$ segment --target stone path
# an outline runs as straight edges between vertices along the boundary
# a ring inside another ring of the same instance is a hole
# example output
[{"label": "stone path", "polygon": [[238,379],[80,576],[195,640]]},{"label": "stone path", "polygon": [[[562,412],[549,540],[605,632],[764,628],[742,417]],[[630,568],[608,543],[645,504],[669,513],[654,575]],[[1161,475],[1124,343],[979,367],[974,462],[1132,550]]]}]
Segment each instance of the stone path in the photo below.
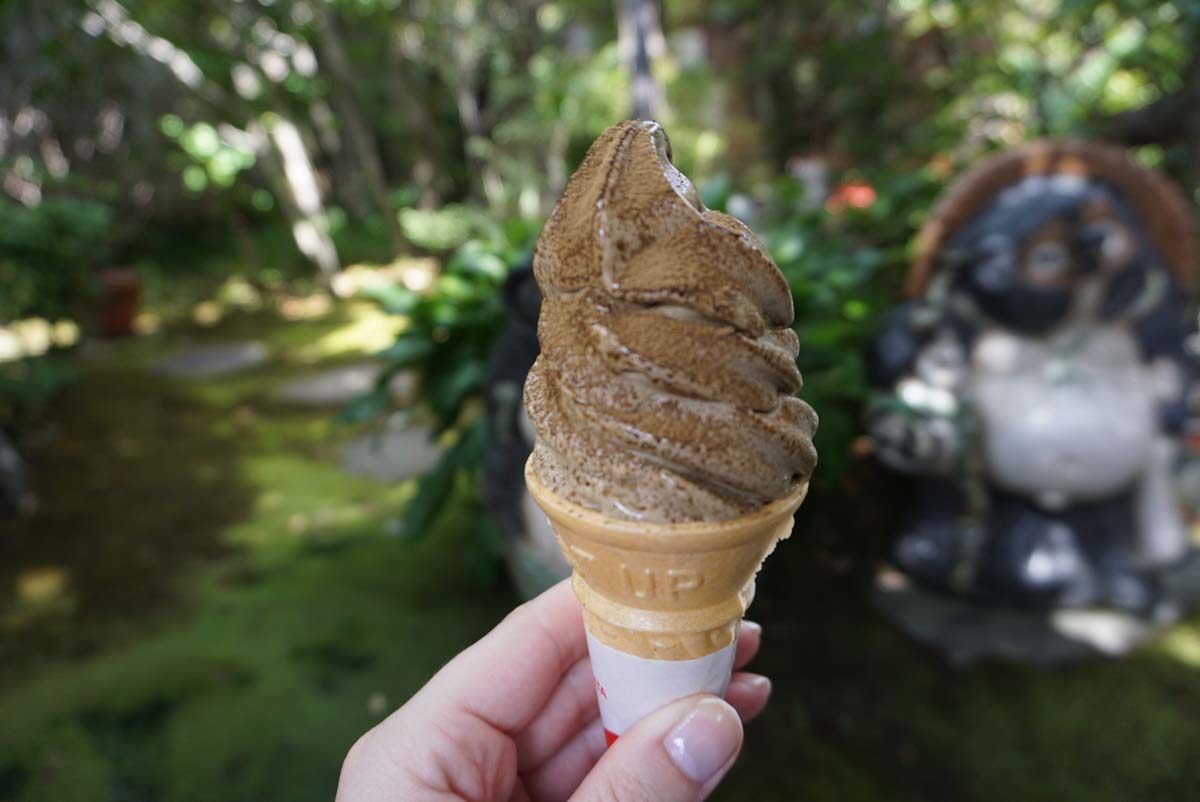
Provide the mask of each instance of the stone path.
[{"label": "stone path", "polygon": [[[276,400],[289,405],[316,408],[342,406],[373,387],[382,369],[380,364],[373,362],[360,362],[335,367],[289,381],[280,387],[276,394]],[[411,373],[405,372],[395,376],[390,383],[391,394],[398,404],[409,403],[415,391],[415,379]]]},{"label": "stone path", "polygon": [[276,400],[290,405],[310,407],[330,407],[342,405],[372,388],[382,369],[378,363],[355,363],[336,367],[289,381],[280,387],[276,394]]},{"label": "stone path", "polygon": [[[341,464],[348,473],[385,482],[395,482],[426,471],[435,466],[443,450],[430,440],[430,431],[427,427],[390,424],[344,443],[341,449]],[[282,385],[275,393],[275,399],[281,403],[304,408],[334,410],[372,388],[384,366],[372,361],[362,361],[328,368],[298,377]],[[153,368],[157,373],[174,378],[192,379],[224,377],[248,371],[264,363],[269,358],[269,349],[260,341],[245,341],[198,347],[181,350],[158,361]],[[411,400],[416,386],[414,375],[408,372],[397,375],[391,382],[391,393],[399,404]]]},{"label": "stone path", "polygon": [[342,466],[347,472],[385,482],[397,481],[430,469],[436,464],[443,450],[430,439],[431,430],[421,426],[403,426],[393,425],[376,432],[367,433],[344,444],[342,451]]},{"label": "stone path", "polygon": [[1046,666],[1102,657],[1119,657],[1139,647],[1180,619],[1185,612],[1200,606],[1200,553],[1196,553],[1163,577],[1166,600],[1154,616],[1147,618],[1109,609],[1067,609],[1044,612],[1017,611],[948,597],[920,587],[892,567],[882,567],[877,573],[872,600],[877,609],[914,639],[936,651],[958,666],[965,666],[986,658],[1001,658],[1023,663]]},{"label": "stone path", "polygon": [[175,378],[206,378],[227,376],[248,370],[265,362],[269,356],[269,350],[264,343],[256,341],[244,341],[197,347],[179,351],[157,362],[153,367],[157,373]]}]

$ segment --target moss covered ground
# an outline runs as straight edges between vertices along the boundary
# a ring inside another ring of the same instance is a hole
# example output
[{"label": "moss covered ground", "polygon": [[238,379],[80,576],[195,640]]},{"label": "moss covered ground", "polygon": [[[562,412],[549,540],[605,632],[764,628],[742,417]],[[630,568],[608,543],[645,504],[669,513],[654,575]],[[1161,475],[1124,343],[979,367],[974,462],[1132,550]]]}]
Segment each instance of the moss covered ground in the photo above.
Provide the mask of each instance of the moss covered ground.
[{"label": "moss covered ground", "polygon": [[[487,630],[517,601],[502,582],[488,584],[465,554],[467,516],[450,512],[427,539],[410,545],[388,534],[411,488],[350,477],[338,467],[336,442],[350,434],[333,426],[330,411],[286,409],[272,401],[272,389],[288,377],[362,355],[385,322],[363,307],[346,306],[298,323],[265,311],[233,314],[212,330],[189,327],[106,347],[82,356],[80,381],[43,412],[24,446],[39,480],[43,509],[31,519],[0,522],[0,801],[330,800],[341,758],[356,736],[405,699],[446,659]],[[752,615],[767,626],[758,668],[775,679],[775,697],[765,717],[749,727],[745,754],[716,798],[731,800],[1170,800],[1191,798],[1200,786],[1200,627],[1188,621],[1133,658],[1046,671],[996,663],[958,671],[905,639],[875,614],[864,600],[870,560],[897,502],[862,471],[838,493],[815,493],[802,512],[798,533],[769,561]],[[159,378],[146,367],[181,344],[244,337],[260,338],[273,348],[269,363],[240,377],[190,382]]]}]

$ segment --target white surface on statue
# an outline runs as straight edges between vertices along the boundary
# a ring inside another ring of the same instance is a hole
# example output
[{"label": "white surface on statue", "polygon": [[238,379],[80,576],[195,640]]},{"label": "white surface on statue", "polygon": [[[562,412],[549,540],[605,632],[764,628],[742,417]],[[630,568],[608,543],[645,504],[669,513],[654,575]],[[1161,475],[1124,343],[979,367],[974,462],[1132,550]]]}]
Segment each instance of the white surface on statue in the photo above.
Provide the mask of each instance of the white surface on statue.
[{"label": "white surface on statue", "polygon": [[1157,428],[1157,405],[1153,383],[1130,332],[1118,326],[1098,326],[1092,329],[1067,331],[1046,340],[1034,340],[999,331],[985,333],[975,349],[973,374],[969,386],[970,399],[980,418],[987,472],[996,483],[1012,491],[1040,498],[1052,498],[1063,504],[1102,498],[1130,486],[1144,469]]},{"label": "white surface on statue", "polygon": [[1144,475],[1138,489],[1136,504],[1136,519],[1135,558],[1142,567],[1168,566],[1183,557],[1189,545],[1188,534],[1175,496],[1174,468],[1179,446],[1175,438],[1161,435],[1154,439]]}]

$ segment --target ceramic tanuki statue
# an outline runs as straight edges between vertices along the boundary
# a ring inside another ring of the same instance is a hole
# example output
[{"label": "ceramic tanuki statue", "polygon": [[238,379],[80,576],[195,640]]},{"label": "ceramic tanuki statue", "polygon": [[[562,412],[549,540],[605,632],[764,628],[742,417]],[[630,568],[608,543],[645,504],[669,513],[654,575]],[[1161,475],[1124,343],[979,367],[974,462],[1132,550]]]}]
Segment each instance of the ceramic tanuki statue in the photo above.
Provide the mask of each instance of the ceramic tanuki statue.
[{"label": "ceramic tanuki statue", "polygon": [[882,392],[870,409],[869,424],[882,462],[919,477],[911,514],[894,545],[893,559],[909,576],[934,587],[1026,607],[1106,605],[1138,613],[1152,613],[1161,599],[1157,574],[1186,556],[1189,541],[1174,498],[1173,473],[1187,411],[1185,397],[1191,371],[1185,349],[1185,294],[1197,257],[1187,203],[1166,179],[1135,164],[1121,149],[1084,142],[1040,142],[988,159],[953,185],[932,213],[920,236],[908,287],[911,300],[890,314],[872,348],[873,379]]}]

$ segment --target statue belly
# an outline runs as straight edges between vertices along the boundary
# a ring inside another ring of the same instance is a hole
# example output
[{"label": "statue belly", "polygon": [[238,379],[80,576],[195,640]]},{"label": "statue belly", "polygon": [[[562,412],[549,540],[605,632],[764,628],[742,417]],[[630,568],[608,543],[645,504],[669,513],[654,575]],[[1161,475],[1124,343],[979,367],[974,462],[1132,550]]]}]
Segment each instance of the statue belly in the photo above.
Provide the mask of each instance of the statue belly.
[{"label": "statue belly", "polygon": [[971,397],[980,418],[985,467],[992,480],[1003,487],[1056,505],[1105,497],[1132,485],[1144,466],[1156,427],[1155,405],[1151,379],[1127,334],[1118,337],[1098,335],[1088,347],[1066,360],[1043,345],[1008,336],[1001,349],[1007,351],[1007,359],[997,360],[977,359]]}]

